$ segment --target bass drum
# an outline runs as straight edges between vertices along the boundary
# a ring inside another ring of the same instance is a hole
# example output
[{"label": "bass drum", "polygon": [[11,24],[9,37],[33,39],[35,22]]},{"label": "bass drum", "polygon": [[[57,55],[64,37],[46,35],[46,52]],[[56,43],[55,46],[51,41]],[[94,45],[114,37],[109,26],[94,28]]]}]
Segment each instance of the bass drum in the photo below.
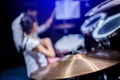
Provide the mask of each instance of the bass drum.
[{"label": "bass drum", "polygon": [[119,50],[120,48],[120,13],[116,14],[107,18],[103,24],[95,29],[93,32],[93,34],[92,34],[94,38],[99,40],[102,41],[107,38],[109,40],[110,44],[110,48]]},{"label": "bass drum", "polygon": [[92,37],[92,33],[94,30],[96,28],[103,23],[106,17],[106,13],[100,13],[98,14],[97,14],[93,16],[88,19],[86,19],[84,23],[82,25],[80,29],[83,35],[84,35],[85,41],[85,46],[88,51],[93,51],[96,47],[97,49],[98,44],[96,40]]}]

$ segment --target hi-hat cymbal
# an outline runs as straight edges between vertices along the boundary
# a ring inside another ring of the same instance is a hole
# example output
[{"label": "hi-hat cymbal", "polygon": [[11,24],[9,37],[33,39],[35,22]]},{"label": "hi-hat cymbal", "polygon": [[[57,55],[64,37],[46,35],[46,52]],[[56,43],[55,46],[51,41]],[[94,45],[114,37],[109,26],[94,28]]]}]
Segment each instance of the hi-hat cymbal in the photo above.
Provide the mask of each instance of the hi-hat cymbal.
[{"label": "hi-hat cymbal", "polygon": [[75,24],[68,23],[64,23],[62,24],[57,25],[56,24],[55,29],[63,30],[61,29],[68,29],[76,27],[75,26]]},{"label": "hi-hat cymbal", "polygon": [[[84,54],[85,55],[81,54],[78,54],[70,56],[67,60],[66,60],[53,63],[47,66],[46,69],[50,68],[49,69],[47,73],[46,71],[46,74],[43,76],[42,77],[43,80],[60,79],[73,77],[82,75],[91,73],[99,71],[112,66],[118,63],[119,63],[119,61],[107,60],[94,58],[88,57]],[[34,79],[38,79],[39,80],[39,76],[36,75],[36,78],[34,75]],[[53,66],[52,68],[50,67]]]},{"label": "hi-hat cymbal", "polygon": [[105,1],[93,8],[84,15],[87,16],[91,16],[97,13],[108,9],[118,5],[120,4],[120,0],[107,0]]}]

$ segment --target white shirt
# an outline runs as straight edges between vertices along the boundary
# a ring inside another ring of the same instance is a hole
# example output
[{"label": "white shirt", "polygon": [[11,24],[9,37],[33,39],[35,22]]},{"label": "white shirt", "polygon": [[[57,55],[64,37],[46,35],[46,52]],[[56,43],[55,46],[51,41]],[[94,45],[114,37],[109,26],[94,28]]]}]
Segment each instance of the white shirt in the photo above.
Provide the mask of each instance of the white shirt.
[{"label": "white shirt", "polygon": [[25,50],[23,54],[24,54],[25,61],[27,69],[27,74],[29,78],[30,76],[30,74],[35,71],[39,69],[40,67],[44,67],[47,66],[48,62],[47,64],[47,58],[45,57],[46,56],[41,53],[37,51],[32,51],[36,46],[40,45],[40,39],[37,37],[32,38],[28,36],[26,36],[23,41],[23,43],[22,47],[24,48],[25,46]]},{"label": "white shirt", "polygon": [[[16,48],[19,53],[20,50],[21,45],[22,47],[22,43],[23,33],[22,28],[20,24],[21,19],[24,15],[24,13],[22,13],[12,22],[12,26],[13,38],[15,45]],[[40,33],[41,33],[47,29],[47,27],[43,24],[42,26],[41,24],[38,30],[37,34]]]}]

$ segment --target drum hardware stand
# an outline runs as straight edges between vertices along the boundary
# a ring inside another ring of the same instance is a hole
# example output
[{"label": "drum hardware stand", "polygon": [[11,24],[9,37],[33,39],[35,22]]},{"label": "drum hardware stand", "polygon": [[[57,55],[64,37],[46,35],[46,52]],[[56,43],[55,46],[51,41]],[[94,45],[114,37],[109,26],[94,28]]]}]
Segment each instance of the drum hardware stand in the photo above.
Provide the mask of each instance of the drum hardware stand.
[{"label": "drum hardware stand", "polygon": [[77,75],[76,80],[80,80],[79,75],[78,77]]},{"label": "drum hardware stand", "polygon": [[105,72],[103,72],[103,76],[104,80],[107,80],[107,74],[106,76]]},{"label": "drum hardware stand", "polygon": [[87,53],[86,49],[82,50],[73,50],[72,52],[73,56],[75,54],[86,54]]},{"label": "drum hardware stand", "polygon": [[64,29],[64,34],[67,35],[68,33],[68,29]]},{"label": "drum hardware stand", "polygon": [[[65,29],[63,30],[65,35],[69,34],[68,33],[68,29]],[[67,23],[65,19],[63,22],[63,24],[66,24]],[[64,27],[66,27],[65,25]]]},{"label": "drum hardware stand", "polygon": [[75,77],[67,79],[68,80],[80,80],[78,75],[77,77]]},{"label": "drum hardware stand", "polygon": [[100,49],[104,49],[103,45],[102,47],[102,42],[100,40],[98,43],[98,47],[96,48]]},{"label": "drum hardware stand", "polygon": [[116,32],[115,31],[112,35],[108,36],[110,38],[116,36],[114,35],[118,35],[120,34]]},{"label": "drum hardware stand", "polygon": [[110,41],[106,38],[103,43],[103,47],[105,44],[105,46],[110,47]]},{"label": "drum hardware stand", "polygon": [[98,43],[98,49],[105,49],[105,45],[107,47],[110,47],[111,46],[110,41],[106,38],[102,40],[99,40]]},{"label": "drum hardware stand", "polygon": [[[108,80],[107,75],[106,76],[105,72],[103,72],[101,77],[103,77],[99,79],[99,78],[97,79],[102,80]],[[80,80],[79,76],[77,76],[72,78],[66,79],[69,80]],[[120,79],[120,77],[117,78]]]},{"label": "drum hardware stand", "polygon": [[104,71],[103,73],[102,71],[102,73],[98,75],[98,80],[108,80],[107,76]]},{"label": "drum hardware stand", "polygon": [[120,39],[120,35],[118,31],[117,34]]},{"label": "drum hardware stand", "polygon": [[[63,30],[65,35],[67,35],[69,32],[68,29],[70,29],[70,28],[65,28]],[[64,27],[67,27],[67,25],[64,24],[69,23],[66,20],[63,20]],[[73,24],[73,21],[72,21],[72,24]],[[72,27],[71,27],[72,28]]]},{"label": "drum hardware stand", "polygon": [[120,79],[120,76],[117,78]]}]

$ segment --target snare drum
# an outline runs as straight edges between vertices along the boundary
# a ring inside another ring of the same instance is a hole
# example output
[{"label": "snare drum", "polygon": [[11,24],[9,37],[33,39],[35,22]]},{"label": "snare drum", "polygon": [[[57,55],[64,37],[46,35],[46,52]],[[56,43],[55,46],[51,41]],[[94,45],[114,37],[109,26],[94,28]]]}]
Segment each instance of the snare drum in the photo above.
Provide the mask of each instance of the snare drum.
[{"label": "snare drum", "polygon": [[116,14],[107,18],[103,24],[95,29],[93,32],[93,34],[92,34],[94,38],[100,40],[104,40],[106,38],[109,40],[111,48],[118,49],[120,49],[120,13],[119,13],[117,14]]},{"label": "snare drum", "polygon": [[56,42],[55,47],[57,52],[60,53],[65,53],[73,51],[71,50],[76,50],[77,49],[81,46],[82,47],[84,47],[84,39],[82,35],[78,34],[69,34],[68,36],[64,36]]}]

